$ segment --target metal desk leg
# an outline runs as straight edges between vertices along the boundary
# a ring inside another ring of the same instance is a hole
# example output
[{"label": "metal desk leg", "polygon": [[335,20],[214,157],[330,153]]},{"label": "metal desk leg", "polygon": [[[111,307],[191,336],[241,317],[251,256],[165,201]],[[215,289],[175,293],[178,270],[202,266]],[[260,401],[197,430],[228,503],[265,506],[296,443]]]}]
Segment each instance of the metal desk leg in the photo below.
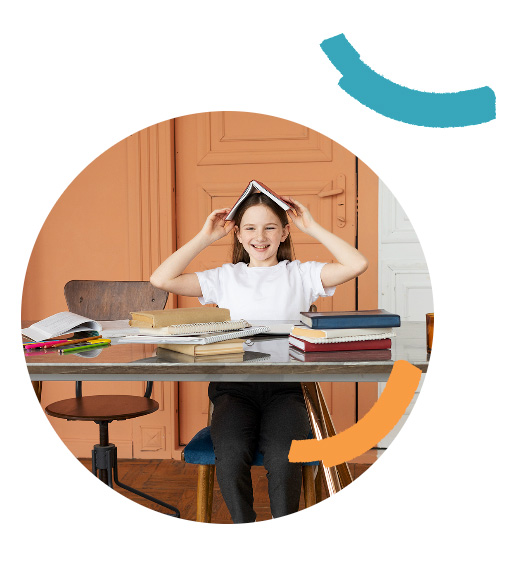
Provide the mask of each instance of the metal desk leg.
[{"label": "metal desk leg", "polygon": [[[336,431],[322,392],[319,383],[313,382],[301,382],[305,402],[314,438],[319,440],[336,435]],[[346,463],[331,467],[324,467],[320,461],[319,469],[322,469],[323,480],[326,491],[329,496],[336,493],[348,485],[353,481],[348,465]]]},{"label": "metal desk leg", "polygon": [[39,402],[40,403],[41,402],[42,386],[42,381],[32,381],[32,385],[34,389],[36,395]]}]

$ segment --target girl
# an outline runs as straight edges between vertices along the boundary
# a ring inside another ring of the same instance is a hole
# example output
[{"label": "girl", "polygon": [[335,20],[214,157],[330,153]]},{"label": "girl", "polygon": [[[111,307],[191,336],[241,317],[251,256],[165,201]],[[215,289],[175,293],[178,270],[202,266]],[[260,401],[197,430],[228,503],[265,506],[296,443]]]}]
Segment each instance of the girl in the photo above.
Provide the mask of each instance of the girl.
[{"label": "girl", "polygon": [[[233,221],[224,221],[231,208],[215,210],[208,217],[200,233],[169,257],[152,275],[150,281],[155,286],[176,294],[198,297],[202,304],[215,304],[230,310],[231,319],[262,320],[295,320],[320,296],[333,296],[336,286],[354,278],[367,270],[367,260],[354,248],[318,224],[305,206],[290,197],[286,199],[296,208],[286,212],[263,193],[249,196],[240,206]],[[251,473],[251,465],[257,448],[264,455],[272,517],[276,518],[297,512],[301,487],[301,466],[288,461],[288,454],[292,440],[306,438],[310,430],[300,383],[210,383],[209,387],[209,396],[214,405],[211,427],[211,435],[216,458],[216,472],[221,491],[234,523],[255,522]],[[212,270],[183,274],[185,267],[208,246],[234,230],[233,262]],[[336,263],[301,262],[293,259],[290,231],[287,214],[298,229],[310,235],[325,246],[336,259]]]}]

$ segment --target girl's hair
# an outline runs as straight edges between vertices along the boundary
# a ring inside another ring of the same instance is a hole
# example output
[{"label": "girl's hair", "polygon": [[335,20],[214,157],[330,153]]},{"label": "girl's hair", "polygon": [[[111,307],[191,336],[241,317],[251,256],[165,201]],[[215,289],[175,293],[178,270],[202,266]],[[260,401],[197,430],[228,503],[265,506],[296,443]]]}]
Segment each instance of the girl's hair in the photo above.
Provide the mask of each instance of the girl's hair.
[{"label": "girl's hair", "polygon": [[[263,193],[251,195],[241,204],[234,217],[235,223],[239,228],[243,217],[247,209],[257,205],[264,205],[271,209],[279,219],[284,228],[289,223],[287,213],[276,203]],[[277,253],[277,258],[278,262],[285,260],[291,261],[294,260],[294,252],[290,233],[285,240],[280,243]],[[234,239],[232,251],[232,264],[242,262],[249,264],[250,260],[249,255],[239,241],[236,234],[234,232]]]}]

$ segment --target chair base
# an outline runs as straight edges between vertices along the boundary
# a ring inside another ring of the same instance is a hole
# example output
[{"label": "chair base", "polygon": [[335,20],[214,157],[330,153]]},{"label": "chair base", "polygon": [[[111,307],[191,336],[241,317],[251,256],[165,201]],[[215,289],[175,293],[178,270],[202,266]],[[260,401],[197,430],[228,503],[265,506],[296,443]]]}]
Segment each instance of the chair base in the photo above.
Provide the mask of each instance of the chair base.
[{"label": "chair base", "polygon": [[[118,480],[117,469],[117,447],[113,444],[108,443],[104,444],[100,443],[95,445],[92,451],[92,473],[111,488],[113,488],[113,482],[117,486],[146,499],[174,512],[173,514],[166,514],[172,517],[180,518],[180,511],[175,507],[123,483]],[[104,425],[100,424],[101,431]]]}]

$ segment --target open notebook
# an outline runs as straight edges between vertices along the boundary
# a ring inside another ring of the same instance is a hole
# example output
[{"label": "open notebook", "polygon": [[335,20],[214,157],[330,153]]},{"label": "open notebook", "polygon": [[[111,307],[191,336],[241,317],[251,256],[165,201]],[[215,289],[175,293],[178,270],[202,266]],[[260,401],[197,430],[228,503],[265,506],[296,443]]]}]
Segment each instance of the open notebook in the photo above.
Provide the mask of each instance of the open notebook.
[{"label": "open notebook", "polygon": [[137,343],[160,344],[168,343],[181,344],[209,344],[226,340],[246,337],[267,332],[270,327],[262,326],[252,326],[250,327],[231,331],[211,332],[188,335],[177,336],[173,335],[169,336],[165,335],[144,335],[126,336],[118,339],[118,343]]},{"label": "open notebook", "polygon": [[253,327],[250,323],[242,319],[240,320],[231,320],[219,322],[192,323],[188,324],[175,324],[170,326],[147,328],[139,328],[137,334],[148,336],[174,336],[195,335],[206,334],[212,332],[219,332],[240,330]]}]

